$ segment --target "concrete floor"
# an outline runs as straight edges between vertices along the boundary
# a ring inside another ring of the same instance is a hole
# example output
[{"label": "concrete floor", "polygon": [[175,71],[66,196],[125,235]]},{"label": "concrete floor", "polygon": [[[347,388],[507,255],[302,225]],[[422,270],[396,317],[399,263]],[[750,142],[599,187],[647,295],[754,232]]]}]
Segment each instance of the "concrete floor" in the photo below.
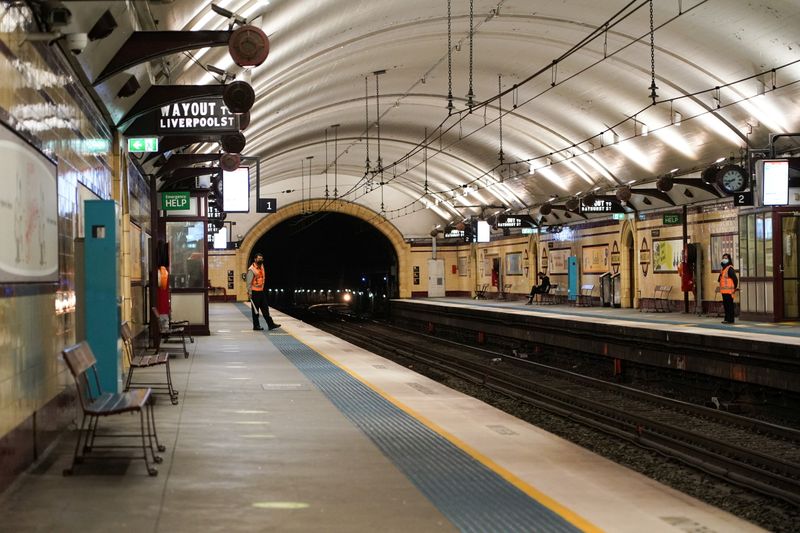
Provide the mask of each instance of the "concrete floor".
[{"label": "concrete floor", "polygon": [[[232,306],[211,306],[212,337],[196,337],[191,359],[177,358],[171,361],[175,383],[180,392],[180,404],[174,407],[161,397],[155,410],[160,436],[167,449],[157,477],[149,477],[141,460],[80,464],[74,477],[62,477],[62,469],[69,464],[76,432],[66,434],[42,463],[26,474],[0,498],[0,531],[155,531],[275,531],[288,532],[331,531],[454,531],[453,526],[390,461],[351,423],[266,339],[264,333],[251,331],[247,318]],[[133,427],[134,417],[123,416],[108,420],[107,428]]]}]

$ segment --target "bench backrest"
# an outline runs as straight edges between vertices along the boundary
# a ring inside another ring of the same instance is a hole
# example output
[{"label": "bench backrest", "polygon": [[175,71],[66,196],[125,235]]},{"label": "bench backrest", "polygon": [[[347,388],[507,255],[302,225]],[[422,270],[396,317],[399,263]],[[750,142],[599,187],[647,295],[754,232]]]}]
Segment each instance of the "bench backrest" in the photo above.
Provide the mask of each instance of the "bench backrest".
[{"label": "bench backrest", "polygon": [[658,292],[668,293],[671,292],[672,286],[666,286],[662,285],[660,286],[656,286],[655,291]]},{"label": "bench backrest", "polygon": [[131,328],[129,322],[125,321],[121,326],[120,331],[123,347],[123,352],[129,366],[131,365],[131,362],[134,355],[133,342],[133,336]]},{"label": "bench backrest", "polygon": [[592,284],[585,284],[587,285],[582,285],[580,289],[582,291],[593,291],[594,289],[594,285]]},{"label": "bench backrest", "polygon": [[[88,404],[99,395],[101,390],[100,386],[99,379],[95,365],[96,359],[87,341],[83,341],[63,350],[62,355],[75,381],[81,406],[85,409]],[[90,370],[94,377],[95,387],[97,387],[93,393],[88,374]]]}]

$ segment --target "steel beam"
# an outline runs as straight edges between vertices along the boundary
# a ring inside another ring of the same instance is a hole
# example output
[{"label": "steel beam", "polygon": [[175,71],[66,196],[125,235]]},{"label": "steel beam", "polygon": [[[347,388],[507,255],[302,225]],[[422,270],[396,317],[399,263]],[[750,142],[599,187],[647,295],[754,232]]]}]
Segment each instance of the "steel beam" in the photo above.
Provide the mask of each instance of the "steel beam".
[{"label": "steel beam", "polygon": [[163,56],[189,50],[211,47],[226,46],[233,31],[202,30],[204,31],[135,31],[122,46],[93,83],[95,87],[115,75],[137,65]]}]

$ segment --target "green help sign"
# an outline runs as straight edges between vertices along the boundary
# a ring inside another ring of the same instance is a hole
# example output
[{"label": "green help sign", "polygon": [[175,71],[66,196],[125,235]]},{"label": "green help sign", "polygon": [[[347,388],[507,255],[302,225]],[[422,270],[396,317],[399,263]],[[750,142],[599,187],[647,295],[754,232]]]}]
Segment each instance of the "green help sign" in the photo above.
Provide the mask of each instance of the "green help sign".
[{"label": "green help sign", "polygon": [[128,138],[128,152],[138,153],[151,152],[158,152],[158,137],[148,137],[146,138]]},{"label": "green help sign", "polygon": [[162,210],[187,210],[190,206],[190,193],[187,191],[178,191],[176,192],[163,192],[161,198],[161,204]]},{"label": "green help sign", "polygon": [[682,223],[682,219],[680,213],[667,213],[663,215],[663,225],[677,225]]}]

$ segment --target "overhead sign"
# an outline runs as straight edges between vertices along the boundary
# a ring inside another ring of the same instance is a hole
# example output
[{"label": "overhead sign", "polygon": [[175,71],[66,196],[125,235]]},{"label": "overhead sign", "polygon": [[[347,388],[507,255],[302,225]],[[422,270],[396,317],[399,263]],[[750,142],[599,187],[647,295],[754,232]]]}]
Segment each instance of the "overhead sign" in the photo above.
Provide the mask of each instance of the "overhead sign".
[{"label": "overhead sign", "polygon": [[664,225],[678,225],[682,223],[682,218],[680,213],[664,213],[662,220]]},{"label": "overhead sign", "polygon": [[624,209],[618,202],[614,201],[609,197],[597,197],[590,203],[586,203],[582,198],[580,202],[580,212],[585,214],[588,213],[625,213]]},{"label": "overhead sign", "polygon": [[162,210],[170,211],[177,210],[185,210],[190,208],[190,195],[189,191],[176,191],[172,192],[161,192],[161,204]]},{"label": "overhead sign", "polygon": [[464,234],[465,234],[464,230],[450,229],[451,230],[445,232],[444,234],[444,238],[464,238]]},{"label": "overhead sign", "polygon": [[144,138],[128,138],[128,152],[134,153],[157,152],[158,150],[158,138],[154,137],[148,137]]},{"label": "overhead sign", "polygon": [[497,228],[519,228],[530,227],[534,225],[533,218],[529,215],[509,215],[499,214],[497,220]]},{"label": "overhead sign", "polygon": [[238,117],[228,109],[221,98],[208,98],[175,103],[162,107],[156,111],[156,118],[155,131],[160,134],[200,133],[205,134],[227,132],[234,132],[239,130]]}]

